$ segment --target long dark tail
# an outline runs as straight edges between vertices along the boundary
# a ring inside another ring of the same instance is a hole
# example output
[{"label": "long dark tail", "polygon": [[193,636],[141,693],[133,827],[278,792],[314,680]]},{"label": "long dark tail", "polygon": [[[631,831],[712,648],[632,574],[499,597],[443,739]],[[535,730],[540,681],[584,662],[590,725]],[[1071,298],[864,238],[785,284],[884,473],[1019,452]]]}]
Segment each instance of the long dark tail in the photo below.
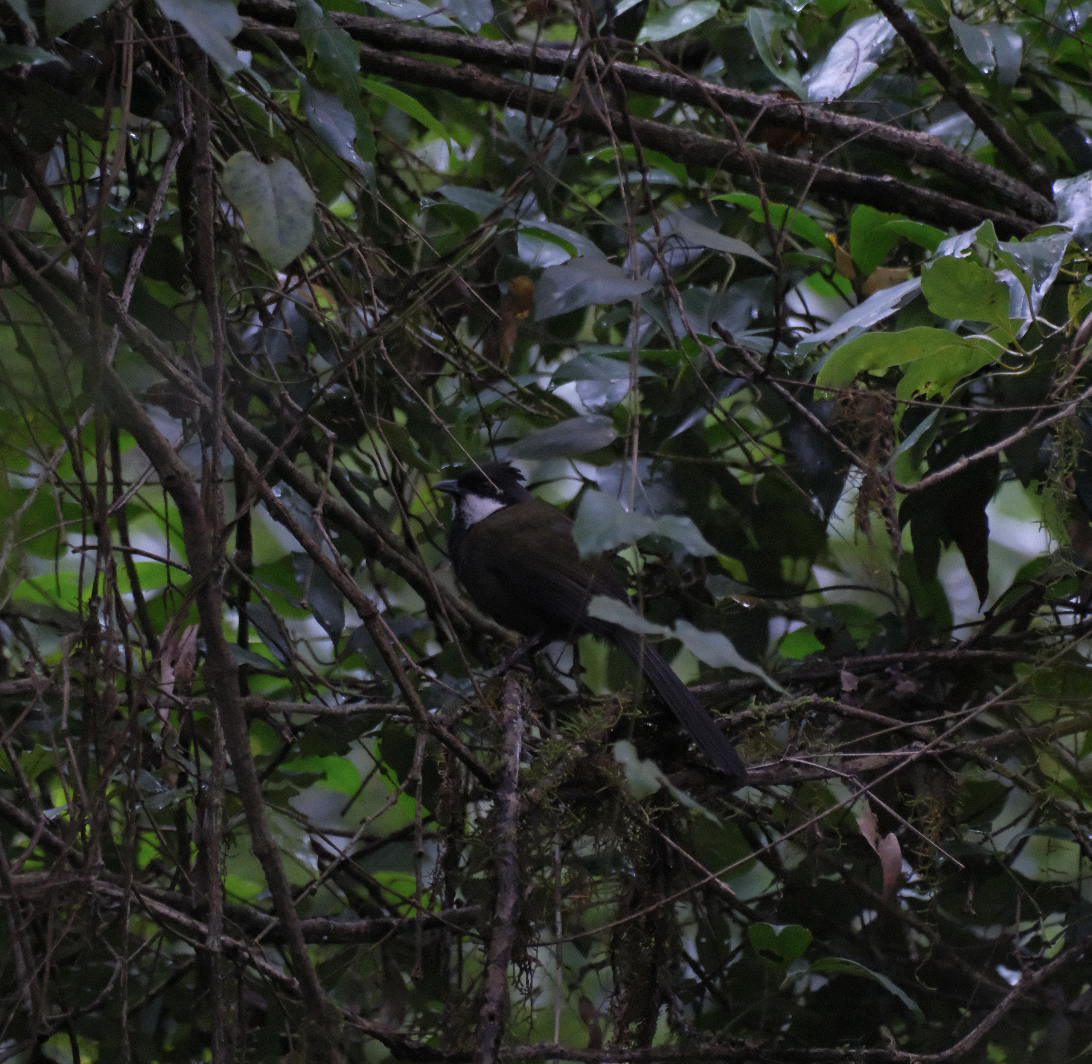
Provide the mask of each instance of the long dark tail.
[{"label": "long dark tail", "polygon": [[744,786],[747,776],[746,767],[733,746],[715,724],[713,720],[654,647],[642,642],[637,634],[618,628],[612,633],[614,640],[642,669],[645,676],[658,695],[689,733],[697,745],[715,765],[731,779],[733,789]]}]

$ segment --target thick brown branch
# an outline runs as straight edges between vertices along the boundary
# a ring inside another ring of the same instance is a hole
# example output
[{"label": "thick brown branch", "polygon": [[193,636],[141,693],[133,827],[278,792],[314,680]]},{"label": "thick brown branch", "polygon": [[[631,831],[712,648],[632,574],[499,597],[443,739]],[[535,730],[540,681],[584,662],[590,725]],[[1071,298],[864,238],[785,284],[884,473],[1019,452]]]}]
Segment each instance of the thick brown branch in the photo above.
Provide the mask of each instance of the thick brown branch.
[{"label": "thick brown branch", "polygon": [[951,69],[937,48],[912,21],[895,0],[874,0],[875,5],[884,15],[906,43],[920,66],[935,77],[945,91],[975,123],[993,144],[1027,179],[1030,185],[1041,193],[1049,195],[1050,181],[1045,169],[1031,160],[1005,129],[973,95]]},{"label": "thick brown branch", "polygon": [[[862,175],[769,152],[747,150],[730,141],[654,121],[632,117],[615,108],[598,110],[557,93],[535,89],[486,73],[470,65],[454,68],[360,46],[361,67],[372,73],[427,86],[558,121],[564,125],[594,133],[636,137],[644,148],[657,150],[686,165],[709,167],[749,177],[757,172],[762,180],[796,190],[808,189],[815,194],[832,196],[890,211],[895,209],[938,226],[968,229],[990,219],[1000,234],[1020,237],[1033,231],[1037,224],[885,176]],[[301,54],[304,48],[297,33],[244,19],[247,27],[267,35],[288,53]]]},{"label": "thick brown branch", "polygon": [[[659,97],[736,116],[751,122],[760,118],[766,123],[830,141],[836,146],[847,144],[888,153],[934,169],[1005,204],[1023,217],[1044,223],[1057,218],[1053,202],[1010,176],[949,147],[931,135],[837,113],[772,96],[716,85],[673,73],[649,70],[631,63],[612,62],[609,73],[627,91]],[[590,65],[594,77],[601,78],[607,72],[603,58],[554,47],[541,48],[449,33],[395,21],[336,12],[330,16],[357,41],[387,52],[411,52],[456,59],[484,68],[516,69],[571,78],[580,62]],[[281,0],[242,0],[239,12],[260,22],[287,28],[295,24],[296,7]]]}]

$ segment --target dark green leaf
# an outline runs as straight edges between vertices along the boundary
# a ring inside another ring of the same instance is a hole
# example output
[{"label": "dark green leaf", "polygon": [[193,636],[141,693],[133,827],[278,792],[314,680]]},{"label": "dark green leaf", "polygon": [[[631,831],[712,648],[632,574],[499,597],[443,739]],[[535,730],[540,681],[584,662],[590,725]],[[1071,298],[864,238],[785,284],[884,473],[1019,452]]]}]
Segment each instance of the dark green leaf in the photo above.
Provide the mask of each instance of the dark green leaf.
[{"label": "dark green leaf", "polygon": [[226,194],[241,215],[248,234],[256,249],[274,268],[281,269],[305,251],[312,237],[315,196],[297,169],[286,159],[278,159],[268,165],[263,164],[248,152],[240,152],[225,162],[222,180]]}]

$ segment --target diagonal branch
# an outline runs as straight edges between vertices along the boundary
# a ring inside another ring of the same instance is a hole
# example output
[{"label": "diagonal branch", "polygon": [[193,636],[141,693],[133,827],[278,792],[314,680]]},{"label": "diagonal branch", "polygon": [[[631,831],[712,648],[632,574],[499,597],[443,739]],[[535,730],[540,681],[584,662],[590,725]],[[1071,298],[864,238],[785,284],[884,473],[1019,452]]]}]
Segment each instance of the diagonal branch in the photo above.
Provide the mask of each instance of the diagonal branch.
[{"label": "diagonal branch", "polygon": [[934,76],[945,91],[976,124],[998,150],[1027,180],[1038,192],[1049,195],[1050,181],[1045,168],[1033,162],[1005,129],[973,95],[951,69],[937,48],[913,22],[895,0],[873,0],[874,4],[884,15],[906,43],[919,65]]},{"label": "diagonal branch", "polygon": [[[369,72],[522,111],[592,133],[637,138],[645,149],[654,149],[686,165],[708,167],[749,177],[757,173],[762,181],[795,189],[807,188],[815,194],[833,196],[888,211],[895,210],[942,227],[969,229],[989,219],[1004,236],[1025,236],[1038,226],[1035,222],[961,200],[890,177],[859,174],[808,161],[743,148],[730,141],[651,120],[627,116],[619,107],[596,108],[579,99],[530,87],[484,72],[473,66],[450,67],[385,52],[362,44],[359,48],[361,67]],[[290,54],[301,55],[306,51],[297,33],[244,18],[246,29],[263,34]]]},{"label": "diagonal branch", "polygon": [[[1056,219],[1056,210],[1051,200],[1006,174],[948,146],[932,135],[847,115],[775,96],[726,87],[670,72],[652,70],[630,63],[611,61],[610,74],[625,90],[710,109],[751,122],[761,119],[767,123],[832,142],[836,147],[851,144],[865,149],[880,151],[929,167],[1012,208],[1018,215],[1043,223]],[[495,41],[411,25],[391,19],[367,17],[332,11],[329,16],[356,41],[384,52],[412,52],[457,60],[486,69],[516,69],[562,77],[573,77],[580,63],[590,63],[593,76],[602,81],[608,63],[597,54],[560,44],[540,46]],[[296,6],[283,0],[241,0],[239,13],[267,26],[292,27],[296,21]]]}]

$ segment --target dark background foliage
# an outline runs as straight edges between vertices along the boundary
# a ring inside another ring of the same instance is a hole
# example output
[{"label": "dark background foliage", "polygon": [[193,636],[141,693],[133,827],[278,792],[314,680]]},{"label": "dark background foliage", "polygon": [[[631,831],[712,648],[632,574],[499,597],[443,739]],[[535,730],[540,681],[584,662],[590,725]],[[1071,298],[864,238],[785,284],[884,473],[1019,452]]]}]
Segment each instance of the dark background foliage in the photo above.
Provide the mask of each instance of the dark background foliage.
[{"label": "dark background foliage", "polygon": [[[0,5],[0,669],[0,1061],[528,1060],[1071,1061],[1092,1045],[1088,615],[1092,550],[1089,380],[1092,103],[1085,6],[829,0],[802,4],[561,2],[272,0],[5,0]],[[588,638],[511,667],[512,638],[467,603],[445,558],[446,503],[429,485],[469,462],[513,459],[539,496],[569,510],[584,551],[613,550],[665,652],[752,765],[749,786],[731,794],[615,651]]]}]

